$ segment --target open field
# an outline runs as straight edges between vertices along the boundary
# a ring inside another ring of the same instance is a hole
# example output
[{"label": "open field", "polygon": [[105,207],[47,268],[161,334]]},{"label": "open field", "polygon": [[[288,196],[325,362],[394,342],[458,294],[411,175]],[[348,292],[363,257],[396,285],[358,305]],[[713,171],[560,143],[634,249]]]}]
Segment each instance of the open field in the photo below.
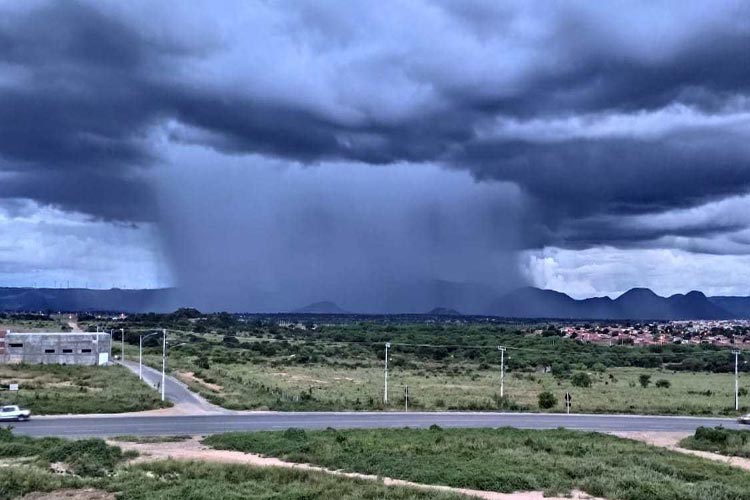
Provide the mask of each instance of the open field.
[{"label": "open field", "polygon": [[[143,320],[173,322],[194,331],[172,331],[168,367],[174,374],[213,403],[232,409],[315,410],[355,410],[404,409],[404,386],[409,386],[410,408],[426,410],[540,410],[539,394],[549,391],[557,402],[541,411],[565,411],[562,400],[566,391],[573,395],[573,412],[711,415],[735,415],[734,404],[733,356],[729,350],[709,345],[671,345],[640,347],[592,345],[558,337],[553,329],[536,328],[546,334],[530,335],[519,327],[475,324],[364,324],[329,325],[311,330],[281,328],[273,324],[242,324],[231,316],[211,316],[210,327],[225,334],[206,332],[207,327],[165,315]],[[160,369],[161,339],[155,335],[146,341],[145,362]],[[391,342],[389,361],[389,405],[383,405],[384,342]],[[126,329],[128,358],[137,359],[138,332]],[[500,358],[497,345],[506,345],[504,400],[500,398]],[[750,384],[750,374],[742,372],[739,379],[744,391]],[[646,387],[641,386],[640,376],[649,376]],[[741,400],[743,408],[749,402],[746,391]]]},{"label": "open field", "polygon": [[[734,375],[718,373],[675,372],[661,369],[611,368],[603,372],[585,371],[591,380],[590,387],[574,386],[572,376],[556,376],[550,373],[511,372],[505,374],[505,400],[501,403],[499,396],[500,377],[498,368],[489,369],[467,363],[447,365],[430,361],[417,368],[393,366],[389,373],[389,407],[383,405],[383,366],[373,362],[368,366],[356,366],[317,364],[296,364],[280,365],[274,362],[226,363],[211,361],[208,368],[198,368],[198,359],[173,353],[169,363],[173,373],[212,402],[231,409],[318,410],[404,409],[404,386],[409,386],[409,408],[427,410],[520,410],[539,411],[538,395],[547,390],[557,397],[556,405],[543,411],[564,411],[563,396],[567,390],[573,395],[573,412],[714,415],[734,415]],[[642,387],[639,379],[643,374],[651,376],[648,386]],[[667,380],[669,387],[656,387],[658,380]],[[152,357],[153,364],[158,365],[158,359]]]},{"label": "open field", "polygon": [[564,430],[536,431],[501,429],[447,430],[433,427],[429,430],[305,431],[292,429],[284,432],[238,433],[211,436],[203,442],[217,448],[257,453],[302,463],[310,463],[330,468],[393,477],[417,482],[504,492],[542,490],[550,494],[566,493],[578,489],[595,496],[616,500],[739,500],[750,498],[750,475],[745,471],[637,442],[605,435]]},{"label": "open field", "polygon": [[132,452],[122,452],[119,447],[108,446],[104,441],[95,439],[68,441],[53,438],[35,439],[14,436],[6,430],[0,430],[0,500],[18,498],[29,493],[88,488],[100,490],[99,498],[123,500],[206,499],[308,499],[317,498],[419,500],[427,499],[458,500],[461,496],[389,486],[377,482],[335,477],[319,473],[276,468],[259,468],[237,465],[160,461],[127,466],[124,461],[134,456]]},{"label": "open field", "polygon": [[17,392],[10,392],[6,390],[0,392],[0,402],[11,404],[17,404],[31,409],[34,414],[45,414],[118,413],[154,409],[171,405],[161,401],[158,393],[142,382],[127,369],[120,366],[24,365],[0,365],[0,386],[5,387],[11,383],[18,383],[21,389]]},{"label": "open field", "polygon": [[4,319],[0,317],[0,331],[31,332],[58,331],[56,332],[72,330],[69,326],[58,321],[43,319],[32,320]]}]

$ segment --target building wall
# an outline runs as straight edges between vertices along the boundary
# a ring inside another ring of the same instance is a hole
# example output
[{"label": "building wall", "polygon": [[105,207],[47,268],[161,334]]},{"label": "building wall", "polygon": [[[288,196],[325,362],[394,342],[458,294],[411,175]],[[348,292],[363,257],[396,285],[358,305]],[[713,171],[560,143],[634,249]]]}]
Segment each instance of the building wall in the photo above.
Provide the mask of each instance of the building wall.
[{"label": "building wall", "polygon": [[106,333],[29,333],[3,332],[0,336],[0,363],[7,363],[52,364],[92,365],[108,363],[111,345],[110,335]]}]

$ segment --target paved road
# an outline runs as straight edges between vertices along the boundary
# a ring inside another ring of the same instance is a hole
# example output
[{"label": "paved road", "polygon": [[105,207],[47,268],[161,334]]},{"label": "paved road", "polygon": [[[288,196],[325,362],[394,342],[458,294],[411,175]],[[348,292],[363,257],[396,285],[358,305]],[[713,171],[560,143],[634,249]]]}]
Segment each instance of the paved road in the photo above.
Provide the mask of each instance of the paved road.
[{"label": "paved road", "polygon": [[179,416],[39,417],[28,422],[15,424],[14,432],[28,435],[78,437],[84,436],[147,435],[208,434],[232,431],[277,430],[295,427],[310,429],[345,428],[425,427],[435,424],[445,427],[492,427],[511,426],[520,428],[543,429],[562,427],[573,429],[600,431],[691,431],[700,426],[723,426],[733,428],[739,427],[732,419],[677,417],[590,415],[471,413],[341,413],[305,412],[293,413],[271,412],[259,412],[208,416]]},{"label": "paved road", "polygon": [[[176,405],[183,407],[187,413],[196,414],[219,413],[231,413],[231,412],[209,402],[199,395],[193,392],[182,382],[172,377],[167,375],[165,386],[165,398]],[[160,391],[162,372],[145,365],[142,366],[144,381],[156,389]],[[124,360],[118,362],[131,370],[134,374],[139,375],[139,362]]]}]

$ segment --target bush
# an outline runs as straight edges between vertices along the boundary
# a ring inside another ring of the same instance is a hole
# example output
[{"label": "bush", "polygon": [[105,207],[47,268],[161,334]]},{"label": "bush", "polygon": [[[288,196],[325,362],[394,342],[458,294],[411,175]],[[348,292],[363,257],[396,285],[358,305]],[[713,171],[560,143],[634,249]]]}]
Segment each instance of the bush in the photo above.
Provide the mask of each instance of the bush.
[{"label": "bush", "polygon": [[651,376],[646,374],[641,374],[639,377],[639,382],[642,387],[645,388],[650,384]]},{"label": "bush", "polygon": [[578,387],[584,387],[589,388],[592,384],[592,379],[587,373],[583,372],[577,372],[572,376],[570,380],[572,385]]},{"label": "bush", "polygon": [[694,437],[698,440],[716,445],[722,445],[727,443],[729,439],[734,433],[722,427],[710,428],[710,427],[697,427]]},{"label": "bush", "polygon": [[71,471],[81,476],[103,476],[111,472],[114,468],[123,458],[121,448],[114,446],[110,446],[100,439],[83,439],[75,441],[68,441],[47,450],[44,456],[49,462],[62,462],[70,466]]},{"label": "bush", "polygon": [[747,445],[750,440],[750,435],[747,431],[726,429],[722,427],[711,428],[705,427],[699,427],[696,431],[694,435],[686,438],[680,442],[680,446],[691,449],[714,452],[729,456],[735,456],[746,457],[750,456],[750,450]]},{"label": "bush", "polygon": [[296,428],[287,428],[282,434],[285,439],[296,441],[304,441],[307,437],[306,433],[304,429]]},{"label": "bush", "polygon": [[208,358],[204,356],[201,356],[197,358],[196,362],[196,366],[200,368],[201,369],[207,370],[210,368],[210,364]]},{"label": "bush", "polygon": [[738,395],[741,397],[747,396],[748,395],[748,391],[747,388],[744,387],[740,387],[738,391]]},{"label": "bush", "polygon": [[660,379],[655,382],[655,386],[658,388],[664,388],[666,389],[671,387],[671,383],[668,380],[664,379]]},{"label": "bush", "polygon": [[543,391],[545,392],[540,393],[538,397],[538,401],[540,409],[550,409],[557,405],[557,399],[554,394],[548,391]]}]

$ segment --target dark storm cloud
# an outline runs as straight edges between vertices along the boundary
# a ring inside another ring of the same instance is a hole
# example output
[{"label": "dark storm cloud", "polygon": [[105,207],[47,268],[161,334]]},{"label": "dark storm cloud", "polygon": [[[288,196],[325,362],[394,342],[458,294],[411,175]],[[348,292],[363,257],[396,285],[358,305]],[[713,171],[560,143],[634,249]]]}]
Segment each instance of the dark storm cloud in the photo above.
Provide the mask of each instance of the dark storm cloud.
[{"label": "dark storm cloud", "polygon": [[94,8],[75,2],[64,2],[16,12],[5,12],[0,27],[0,60],[5,78],[0,88],[0,170],[11,174],[0,184],[0,198],[27,198],[100,217],[124,220],[155,220],[154,205],[149,185],[138,177],[138,171],[152,163],[155,158],[143,134],[160,112],[145,70],[157,61],[166,48],[154,45],[140,37],[134,29]]},{"label": "dark storm cloud", "polygon": [[712,200],[747,191],[750,184],[750,144],[747,137],[734,137],[726,133],[704,132],[699,134],[684,134],[660,139],[576,139],[547,143],[537,143],[526,141],[491,141],[469,145],[455,159],[456,164],[469,166],[478,177],[511,180],[526,188],[547,211],[544,218],[551,222],[601,213],[614,214],[639,214],[695,206]]},{"label": "dark storm cloud", "polygon": [[[132,10],[117,4],[65,2],[31,7],[6,6],[0,28],[0,63],[6,76],[0,86],[0,170],[11,175],[0,196],[24,197],[105,218],[153,221],[156,202],[142,171],[161,159],[153,132],[169,124],[168,141],[197,144],[231,155],[260,154],[308,164],[344,160],[374,164],[433,163],[471,171],[479,180],[513,181],[528,195],[527,246],[651,240],[666,235],[712,235],[727,228],[710,220],[699,228],[623,226],[610,216],[668,212],[746,193],[750,185],[750,126],[710,121],[733,113],[750,113],[750,67],[746,53],[750,43],[750,7],[736,2],[700,3],[621,3],[605,6],[583,1],[552,5],[486,2],[432,2],[382,5],[326,3],[257,4],[250,11],[222,9],[215,24],[216,6],[197,3],[189,7],[200,21],[193,24],[183,11],[167,16],[136,3]],[[701,123],[681,123],[682,116],[659,133],[642,135],[627,129],[596,133],[608,116],[638,121],[648,114],[668,111],[682,105],[701,115]],[[551,121],[574,117],[585,122],[550,139],[543,136]],[[518,137],[501,124],[537,120],[537,132]]]}]

